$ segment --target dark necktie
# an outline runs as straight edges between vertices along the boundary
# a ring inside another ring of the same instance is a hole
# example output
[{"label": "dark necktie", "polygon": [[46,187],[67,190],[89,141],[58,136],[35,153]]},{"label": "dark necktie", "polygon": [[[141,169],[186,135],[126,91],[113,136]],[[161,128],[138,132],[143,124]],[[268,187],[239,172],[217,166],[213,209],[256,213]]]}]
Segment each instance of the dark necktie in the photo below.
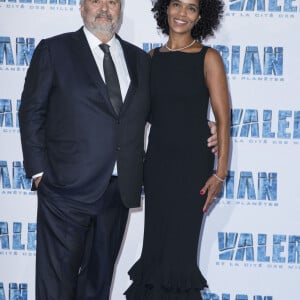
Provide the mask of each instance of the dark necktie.
[{"label": "dark necktie", "polygon": [[111,55],[109,48],[110,46],[106,44],[101,44],[99,45],[104,54],[103,64],[105,79],[106,85],[108,89],[109,97],[113,107],[117,115],[119,115],[122,104],[122,98],[119,81],[118,78],[115,66],[113,61]]}]

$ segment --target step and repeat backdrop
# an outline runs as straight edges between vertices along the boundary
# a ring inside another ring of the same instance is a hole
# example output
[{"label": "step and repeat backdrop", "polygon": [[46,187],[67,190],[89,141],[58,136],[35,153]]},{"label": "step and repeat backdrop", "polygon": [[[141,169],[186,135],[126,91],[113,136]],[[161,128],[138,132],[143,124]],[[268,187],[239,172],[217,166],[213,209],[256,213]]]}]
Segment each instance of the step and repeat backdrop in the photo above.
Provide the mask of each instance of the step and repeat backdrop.
[{"label": "step and repeat backdrop", "polygon": [[[300,257],[300,180],[300,98],[299,94],[300,46],[299,30],[300,26],[300,0],[227,0],[223,23],[215,36],[204,43],[218,50],[223,58],[230,87],[232,110],[231,144],[232,154],[229,175],[218,203],[206,217],[199,246],[199,265],[209,284],[209,289],[203,292],[203,300],[276,300],[299,299]],[[30,191],[31,181],[25,178],[19,134],[18,111],[24,80],[34,49],[42,38],[78,29],[82,25],[78,0],[0,0],[0,300],[35,300],[34,292],[36,233],[36,194]],[[147,51],[165,42],[165,38],[157,29],[151,12],[152,0],[131,1],[127,0],[124,9],[123,22],[119,35]],[[142,246],[144,207],[131,211],[126,234],[116,268],[111,295],[112,300],[124,300],[123,292],[131,283],[126,273],[141,253]]]}]

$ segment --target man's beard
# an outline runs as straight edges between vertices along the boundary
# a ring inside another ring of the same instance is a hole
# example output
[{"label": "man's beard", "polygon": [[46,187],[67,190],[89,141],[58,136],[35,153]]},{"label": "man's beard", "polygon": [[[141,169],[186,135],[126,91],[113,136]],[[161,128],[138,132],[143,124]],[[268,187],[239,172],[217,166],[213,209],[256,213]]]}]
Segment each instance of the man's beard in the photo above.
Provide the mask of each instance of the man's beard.
[{"label": "man's beard", "polygon": [[92,29],[92,31],[96,34],[106,35],[110,35],[114,34],[114,30],[115,26],[112,24],[105,26],[94,26]]},{"label": "man's beard", "polygon": [[96,23],[97,24],[94,28],[94,29],[97,33],[106,35],[110,35],[114,34],[116,27],[117,24],[112,22],[113,20],[112,16],[106,13],[107,12],[102,12],[95,16],[95,21],[97,21],[98,18],[104,18],[104,16],[107,20],[107,24],[101,24],[99,25]]}]

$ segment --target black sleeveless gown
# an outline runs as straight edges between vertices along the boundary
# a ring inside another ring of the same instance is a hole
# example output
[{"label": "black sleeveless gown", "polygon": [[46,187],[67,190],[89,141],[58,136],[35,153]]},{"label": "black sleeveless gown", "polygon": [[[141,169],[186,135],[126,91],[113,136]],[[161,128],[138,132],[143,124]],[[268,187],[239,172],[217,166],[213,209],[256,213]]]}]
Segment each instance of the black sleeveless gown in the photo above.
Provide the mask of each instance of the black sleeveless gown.
[{"label": "black sleeveless gown", "polygon": [[207,146],[207,138],[211,135],[207,122],[207,113],[209,98],[209,93],[204,80],[204,58],[208,47],[203,47],[199,53],[169,52],[161,52],[156,48],[152,58],[151,81],[151,127],[144,171],[145,205],[145,224],[142,256],[129,272],[130,277],[134,282],[125,293],[127,300],[202,300],[200,292],[207,284],[198,267],[198,244],[203,214],[202,210],[206,197],[198,194],[213,171],[214,156]]}]

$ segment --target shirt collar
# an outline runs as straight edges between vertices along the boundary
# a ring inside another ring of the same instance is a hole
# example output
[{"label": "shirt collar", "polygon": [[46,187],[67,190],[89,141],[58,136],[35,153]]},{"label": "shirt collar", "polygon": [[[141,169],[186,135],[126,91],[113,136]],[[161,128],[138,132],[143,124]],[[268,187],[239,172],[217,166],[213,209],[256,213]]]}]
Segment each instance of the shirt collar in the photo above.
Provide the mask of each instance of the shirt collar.
[{"label": "shirt collar", "polygon": [[[89,45],[91,49],[95,49],[95,48],[99,47],[99,46],[102,42],[92,33],[91,33],[84,25],[83,30],[85,34]],[[117,40],[115,35],[114,34],[110,41],[109,41],[105,44],[108,44],[113,51],[117,46]]]}]

